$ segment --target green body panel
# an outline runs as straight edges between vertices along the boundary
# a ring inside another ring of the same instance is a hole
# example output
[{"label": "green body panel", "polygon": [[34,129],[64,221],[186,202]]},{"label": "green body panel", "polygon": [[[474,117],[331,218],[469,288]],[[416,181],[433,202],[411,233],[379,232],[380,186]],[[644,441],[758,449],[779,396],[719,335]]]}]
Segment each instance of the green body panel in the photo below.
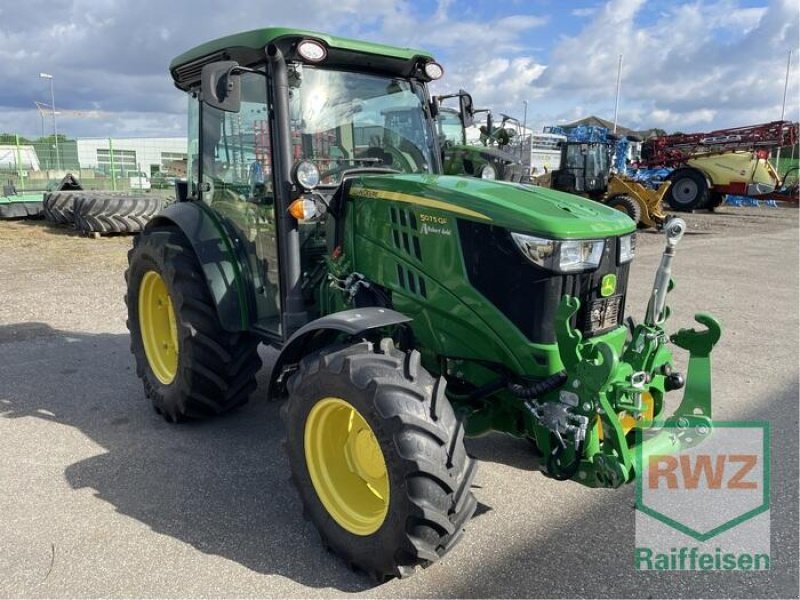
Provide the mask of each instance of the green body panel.
[{"label": "green body panel", "polygon": [[363,177],[352,187],[367,190],[367,194],[382,193],[399,193],[410,197],[399,203],[437,211],[437,216],[457,216],[506,228],[512,231],[533,234],[556,239],[588,239],[623,235],[635,231],[635,223],[622,212],[576,196],[540,187],[462,177],[425,175],[385,176]]},{"label": "green body panel", "polygon": [[260,29],[239,33],[213,40],[193,48],[173,59],[170,65],[170,70],[203,57],[232,48],[246,48],[254,50],[262,50],[269,44],[286,37],[303,37],[312,38],[323,42],[329,47],[353,52],[393,58],[404,60],[412,60],[418,57],[433,58],[428,52],[421,50],[397,47],[369,42],[354,40],[301,29],[285,28],[278,27]]},{"label": "green body panel", "polygon": [[[546,210],[531,215],[524,225],[511,226],[520,216],[513,203],[517,193],[520,204],[529,198],[544,206],[548,200],[529,195],[526,189],[462,178],[421,176],[361,177],[351,188],[352,207],[344,230],[354,233],[344,247],[344,255],[349,258],[353,270],[391,291],[394,309],[414,318],[413,327],[416,338],[426,355],[500,363],[518,375],[546,376],[563,368],[555,344],[531,344],[515,325],[471,285],[464,266],[456,218],[483,220],[511,228],[561,238],[563,211],[557,211],[549,218]],[[575,236],[612,235],[620,231],[584,231],[571,226],[567,229]],[[479,184],[484,202],[475,202],[476,192],[463,187],[473,181]],[[624,337],[623,329],[605,335],[619,348]],[[491,373],[475,374],[468,380],[480,384]],[[498,196],[504,191],[505,203],[490,201],[492,190]],[[393,223],[391,210],[397,211],[399,223]],[[621,231],[627,232],[631,226],[623,221]],[[587,201],[576,199],[578,205]],[[412,217],[417,227],[411,227]]]}]

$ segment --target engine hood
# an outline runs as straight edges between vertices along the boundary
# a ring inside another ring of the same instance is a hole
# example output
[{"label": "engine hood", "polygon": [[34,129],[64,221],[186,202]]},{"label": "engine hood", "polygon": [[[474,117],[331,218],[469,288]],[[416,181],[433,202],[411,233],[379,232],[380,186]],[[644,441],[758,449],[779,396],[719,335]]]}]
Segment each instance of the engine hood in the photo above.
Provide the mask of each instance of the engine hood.
[{"label": "engine hood", "polygon": [[412,204],[424,209],[450,214],[459,218],[496,225],[516,232],[535,234],[556,239],[574,239],[616,236],[635,231],[635,223],[625,214],[599,203],[573,195],[545,188],[514,183],[453,176],[425,175],[379,175],[354,178],[348,194],[355,198],[377,199]]}]

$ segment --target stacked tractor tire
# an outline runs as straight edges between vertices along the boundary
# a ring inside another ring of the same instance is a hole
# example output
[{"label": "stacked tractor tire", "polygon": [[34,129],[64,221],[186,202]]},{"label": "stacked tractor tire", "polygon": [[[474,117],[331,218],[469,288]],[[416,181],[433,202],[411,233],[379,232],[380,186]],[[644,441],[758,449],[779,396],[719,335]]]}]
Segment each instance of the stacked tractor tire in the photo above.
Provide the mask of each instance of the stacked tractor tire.
[{"label": "stacked tractor tire", "polygon": [[145,226],[162,208],[163,201],[159,198],[146,195],[132,195],[118,192],[73,190],[71,191],[55,191],[45,194],[43,202],[43,212],[46,220],[55,224],[71,224],[82,233],[89,235],[96,234],[100,235],[134,233],[142,231]]}]

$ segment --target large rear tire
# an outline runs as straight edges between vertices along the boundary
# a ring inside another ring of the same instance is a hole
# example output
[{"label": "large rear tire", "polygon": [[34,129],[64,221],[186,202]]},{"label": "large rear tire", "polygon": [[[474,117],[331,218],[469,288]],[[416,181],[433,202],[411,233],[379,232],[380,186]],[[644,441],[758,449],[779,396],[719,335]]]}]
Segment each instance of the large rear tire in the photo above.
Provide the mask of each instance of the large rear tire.
[{"label": "large rear tire", "polygon": [[74,213],[76,205],[80,200],[83,192],[63,191],[55,191],[44,194],[43,203],[43,212],[46,220],[55,224],[71,224],[74,220]]},{"label": "large rear tire", "polygon": [[76,206],[74,212],[75,224],[78,230],[84,233],[110,234],[115,233],[137,233],[143,230],[149,221],[159,213],[163,205],[159,198],[150,196],[127,196],[99,195],[85,197]]},{"label": "large rear tire", "polygon": [[709,188],[704,175],[695,169],[685,168],[673,172],[670,178],[672,182],[666,196],[667,203],[673,210],[682,211],[690,211],[705,207],[709,200]]},{"label": "large rear tire", "polygon": [[129,267],[126,273],[128,318],[127,324],[131,337],[131,350],[135,358],[137,375],[142,379],[145,393],[157,411],[169,421],[177,422],[190,418],[197,419],[225,413],[245,403],[256,386],[255,374],[262,364],[257,352],[258,339],[248,332],[226,332],[221,326],[199,263],[183,234],[176,228],[156,228],[143,232],[136,240],[128,255]]},{"label": "large rear tire", "polygon": [[378,581],[411,574],[417,565],[427,566],[437,560],[456,544],[478,504],[470,490],[476,467],[463,445],[464,427],[456,417],[444,393],[444,378],[436,380],[419,365],[420,353],[398,351],[390,339],[384,339],[378,350],[367,342],[324,350],[305,358],[288,382],[289,398],[285,410],[289,463],[306,514],[317,528],[326,547],[343,558],[346,563],[369,574]]}]

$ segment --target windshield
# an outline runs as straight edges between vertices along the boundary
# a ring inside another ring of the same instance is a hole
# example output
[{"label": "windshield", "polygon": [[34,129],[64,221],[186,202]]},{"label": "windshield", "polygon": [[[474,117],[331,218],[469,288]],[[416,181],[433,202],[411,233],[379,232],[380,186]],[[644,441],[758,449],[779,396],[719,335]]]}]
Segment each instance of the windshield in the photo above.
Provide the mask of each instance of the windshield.
[{"label": "windshield", "polygon": [[441,108],[439,112],[438,118],[440,134],[445,142],[454,145],[462,145],[465,143],[462,123],[460,115],[457,111]]},{"label": "windshield", "polygon": [[433,140],[424,111],[425,99],[421,88],[412,84],[409,80],[357,73],[317,69],[298,64],[289,66],[291,135],[294,160],[309,160],[315,163],[321,174],[321,185],[339,185],[344,170],[361,167],[377,167],[390,168],[404,173],[433,172]]}]

